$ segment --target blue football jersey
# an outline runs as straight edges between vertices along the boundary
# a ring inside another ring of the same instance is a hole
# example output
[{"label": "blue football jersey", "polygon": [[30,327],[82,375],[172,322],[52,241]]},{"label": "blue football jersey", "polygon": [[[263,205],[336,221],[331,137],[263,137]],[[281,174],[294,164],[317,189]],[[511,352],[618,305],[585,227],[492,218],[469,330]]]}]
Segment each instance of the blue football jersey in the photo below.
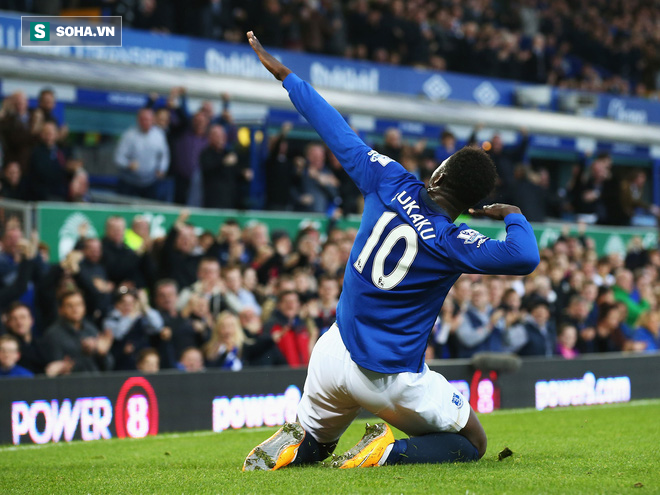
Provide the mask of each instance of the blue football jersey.
[{"label": "blue football jersey", "polygon": [[428,336],[448,291],[462,273],[504,274],[522,275],[532,272],[539,263],[539,254],[532,228],[522,214],[508,214],[505,220],[508,235],[504,241],[492,240],[465,225],[455,226],[447,213],[430,198],[423,184],[398,163],[368,147],[351,129],[340,114],[329,105],[312,87],[292,73],[283,82],[296,108],[318,132],[364,195],[365,203],[361,224],[346,268],[343,288],[337,310],[337,323],[343,340],[355,363],[367,369],[381,373],[420,372],[423,365]]}]

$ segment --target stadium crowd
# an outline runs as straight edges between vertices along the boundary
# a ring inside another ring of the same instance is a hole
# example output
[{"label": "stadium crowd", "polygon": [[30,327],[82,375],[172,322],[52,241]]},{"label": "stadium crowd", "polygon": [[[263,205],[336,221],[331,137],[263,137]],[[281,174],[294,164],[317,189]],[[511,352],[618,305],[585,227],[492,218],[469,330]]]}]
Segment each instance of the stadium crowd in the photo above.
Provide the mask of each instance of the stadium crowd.
[{"label": "stadium crowd", "polygon": [[[268,151],[256,169],[251,168],[250,147],[240,144],[230,108],[229,95],[222,95],[222,108],[216,115],[212,101],[205,101],[192,113],[184,88],[174,88],[165,98],[153,93],[136,115],[135,125],[125,130],[117,142],[113,156],[117,180],[116,191],[123,195],[199,207],[253,209],[258,202],[250,193],[250,183],[256,178],[264,184],[262,207],[269,210],[320,213],[332,216],[361,213],[362,201],[360,193],[336,159],[322,143],[289,138],[293,126],[286,122],[269,140]],[[485,142],[477,138],[482,129],[478,126],[467,141],[459,143],[450,130],[445,129],[439,137],[437,146],[424,140],[406,141],[398,128],[390,128],[371,146],[401,163],[420,180],[427,181],[437,165],[465,144],[484,148],[494,161],[500,178],[496,191],[488,200],[519,205],[530,221],[543,221],[548,217],[611,225],[629,225],[636,214],[659,217],[660,208],[645,201],[646,170],[628,168],[615,174],[609,154],[583,155],[564,184],[553,184],[549,168],[531,164],[527,156],[528,135],[525,129],[520,130],[521,140],[515,145],[506,147],[497,131]],[[69,136],[68,126],[53,113],[57,103],[53,90],[46,88],[40,92],[33,108],[29,108],[27,96],[19,91],[5,98],[0,109],[0,147],[3,165],[0,181],[0,198],[36,201],[49,200],[91,202],[89,175]]]},{"label": "stadium crowd", "polygon": [[[78,372],[177,369],[194,372],[210,368],[237,370],[250,366],[306,366],[314,342],[333,323],[344,271],[356,232],[332,227],[326,233],[306,226],[295,238],[257,222],[242,226],[228,220],[215,232],[199,232],[184,210],[164,238],[151,239],[148,219],[109,217],[102,238],[93,238],[83,226],[74,249],[61,262],[50,263],[49,247],[25,235],[16,218],[5,218],[0,240],[0,376],[63,375]],[[658,2],[594,0],[543,2],[537,0],[503,1],[305,1],[299,0],[166,2],[117,0],[103,3],[135,27],[242,42],[248,20],[264,43],[299,50],[523,80],[584,89],[647,95],[658,88]],[[632,243],[626,256],[599,256],[588,236],[563,236],[541,252],[541,264],[530,277],[462,276],[451,291],[434,326],[427,349],[427,359],[468,358],[481,350],[572,359],[583,354],[614,351],[649,352],[660,350],[660,251]],[[362,196],[334,156],[320,143],[292,139],[292,124],[286,123],[269,140],[263,163],[253,170],[249,150],[239,141],[226,94],[217,113],[210,101],[191,112],[184,88],[174,88],[167,96],[152,95],[136,115],[136,125],[124,131],[114,150],[118,193],[192,206],[233,209],[251,206],[250,183],[257,178],[265,184],[265,209],[326,214],[331,220],[362,210]],[[529,164],[525,128],[517,145],[505,146],[498,132],[482,142],[479,127],[464,144],[447,128],[439,137],[439,145],[406,141],[399,130],[391,127],[373,146],[425,181],[440,163],[465,144],[485,148],[495,163],[500,179],[491,201],[517,204],[530,221],[559,217],[582,222],[627,225],[639,210],[658,217],[660,209],[643,201],[647,173],[640,169],[614,175],[609,155],[582,156],[565,184],[552,186],[549,169]],[[45,87],[31,109],[26,95],[19,91],[5,98],[0,109],[1,199],[90,201],[88,173],[57,110],[56,93]],[[16,2],[0,0],[0,7],[46,13],[45,9],[95,5],[99,2]]]},{"label": "stadium crowd", "polygon": [[[233,220],[224,221],[217,233],[197,231],[184,210],[164,238],[151,239],[148,220],[138,215],[127,226],[124,217],[109,216],[102,239],[90,237],[83,223],[74,249],[59,263],[50,263],[47,246],[25,238],[18,221],[9,218],[4,229],[0,259],[0,306],[3,335],[0,339],[0,376],[63,375],[71,373],[137,369],[148,373],[172,368],[194,373],[209,368],[236,370],[251,366],[306,366],[314,343],[333,323],[344,270],[356,232],[331,226],[327,233],[308,225],[293,239],[284,231],[269,232],[267,225],[253,221],[242,228]],[[660,250],[643,248],[640,239],[634,239],[626,256],[597,256],[593,240],[584,235],[560,237],[553,245],[542,250],[540,267],[528,277],[463,275],[450,291],[430,335],[427,359],[468,358],[481,351],[512,352],[524,356],[560,356],[569,360],[584,354],[615,351],[650,352],[660,351]]]},{"label": "stadium crowd", "polygon": [[660,3],[656,0],[561,0],[549,2],[542,0],[413,0],[198,0],[193,2],[180,0],[94,0],[30,1],[2,0],[0,7],[58,15],[63,7],[104,7],[107,13],[123,16],[124,24],[135,28],[237,42],[245,42],[244,32],[253,29],[264,44],[313,53],[322,53],[353,58],[512,79],[578,89],[657,98],[660,87],[659,23]]}]

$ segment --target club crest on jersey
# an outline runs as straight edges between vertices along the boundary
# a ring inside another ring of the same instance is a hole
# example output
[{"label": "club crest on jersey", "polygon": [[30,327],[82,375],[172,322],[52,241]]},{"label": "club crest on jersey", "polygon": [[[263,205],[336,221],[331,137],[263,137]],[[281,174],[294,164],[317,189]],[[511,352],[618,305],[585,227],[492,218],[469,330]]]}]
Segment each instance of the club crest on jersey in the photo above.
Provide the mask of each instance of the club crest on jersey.
[{"label": "club crest on jersey", "polygon": [[464,240],[464,244],[472,244],[476,243],[478,249],[485,241],[489,240],[489,238],[475,230],[471,229],[467,229],[461,231],[456,238]]},{"label": "club crest on jersey", "polygon": [[460,409],[462,407],[463,403],[463,398],[458,394],[453,392],[452,403],[456,405],[456,407]]},{"label": "club crest on jersey", "polygon": [[371,150],[366,154],[371,158],[369,158],[372,163],[376,163],[376,162],[380,163],[380,165],[384,167],[388,164],[394,160],[373,150]]}]

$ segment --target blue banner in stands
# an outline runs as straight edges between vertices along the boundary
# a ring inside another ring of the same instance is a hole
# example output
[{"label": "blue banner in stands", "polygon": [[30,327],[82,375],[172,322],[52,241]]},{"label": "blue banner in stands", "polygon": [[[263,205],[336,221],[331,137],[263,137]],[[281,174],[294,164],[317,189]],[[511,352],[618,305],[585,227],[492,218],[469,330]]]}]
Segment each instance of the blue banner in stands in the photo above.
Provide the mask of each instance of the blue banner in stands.
[{"label": "blue banner in stands", "polygon": [[[360,93],[399,93],[438,101],[447,99],[476,103],[483,106],[512,106],[515,102],[516,89],[527,84],[503,80],[371,63],[354,61],[334,57],[296,53],[283,50],[273,50],[273,54],[304,79],[319,87]],[[42,47],[34,48],[20,47],[20,17],[7,14],[0,16],[0,49],[19,50],[34,50],[38,52],[85,59],[116,62],[156,67],[201,69],[214,74],[255,79],[272,77],[262,66],[247,44],[232,44],[172,35],[167,36],[123,28],[123,46],[111,48],[101,47]],[[625,98],[599,94],[593,115],[637,124],[660,123],[660,102],[635,98]],[[558,110],[558,90],[553,90],[548,109]]]}]

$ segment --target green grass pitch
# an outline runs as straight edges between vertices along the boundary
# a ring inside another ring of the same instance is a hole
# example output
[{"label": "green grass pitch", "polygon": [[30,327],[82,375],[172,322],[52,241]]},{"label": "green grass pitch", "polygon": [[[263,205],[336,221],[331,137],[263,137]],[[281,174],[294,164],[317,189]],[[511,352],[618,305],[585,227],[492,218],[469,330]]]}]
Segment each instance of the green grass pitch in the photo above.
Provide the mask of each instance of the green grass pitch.
[{"label": "green grass pitch", "polygon": [[[335,470],[319,466],[290,468],[274,472],[241,472],[242,461],[251,448],[270,435],[274,428],[207,433],[173,434],[138,440],[128,439],[38,446],[0,447],[0,493],[119,493],[190,494],[205,493],[234,494],[243,493],[292,495],[302,493],[321,495],[361,493],[368,494],[462,494],[603,493],[626,494],[660,493],[660,399],[617,405],[536,411],[532,410],[499,411],[481,418],[489,438],[488,452],[480,462],[470,464],[398,466],[350,470]],[[351,426],[340,442],[338,452],[350,448],[362,435],[364,422],[357,421]],[[505,446],[513,450],[513,456],[498,462],[498,454]]]}]

